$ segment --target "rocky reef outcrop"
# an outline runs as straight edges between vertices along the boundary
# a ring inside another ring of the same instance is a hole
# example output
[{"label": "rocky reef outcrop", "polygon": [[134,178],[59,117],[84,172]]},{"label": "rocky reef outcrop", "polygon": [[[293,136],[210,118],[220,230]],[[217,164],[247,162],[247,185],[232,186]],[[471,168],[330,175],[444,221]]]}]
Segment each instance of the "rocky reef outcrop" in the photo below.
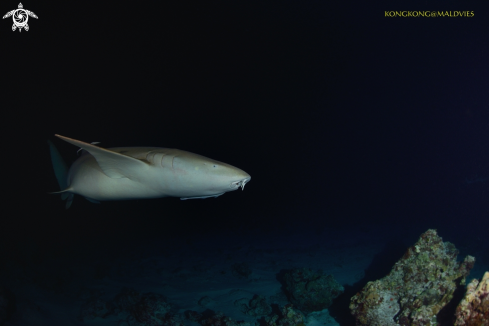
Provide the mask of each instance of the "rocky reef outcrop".
[{"label": "rocky reef outcrop", "polygon": [[435,230],[431,229],[422,234],[414,246],[410,247],[404,255],[394,266],[389,274],[380,280],[368,282],[362,290],[351,298],[350,307],[351,313],[355,316],[357,325],[382,326],[392,326],[396,325],[409,326],[432,326],[437,325],[437,314],[452,298],[454,293],[457,288],[465,285],[465,279],[475,262],[475,257],[467,256],[462,263],[457,262],[458,251],[452,243],[442,241]]},{"label": "rocky reef outcrop", "polygon": [[262,316],[270,314],[272,312],[272,308],[267,302],[266,298],[258,295],[254,295],[254,297],[250,300],[245,298],[235,301],[235,305],[244,313],[251,316]]},{"label": "rocky reef outcrop", "polygon": [[292,304],[288,304],[280,309],[280,312],[271,314],[263,319],[267,326],[305,326],[305,321],[304,316],[298,311],[294,310]]},{"label": "rocky reef outcrop", "polygon": [[[278,306],[275,312],[271,312],[266,316],[255,322],[236,321],[220,312],[214,312],[210,310],[206,310],[202,314],[195,311],[187,310],[184,314],[186,320],[192,322],[205,326],[250,326],[254,325],[273,326],[305,326],[305,320],[303,314],[299,311],[294,309],[292,304],[288,304],[280,308]],[[172,324],[168,326],[180,326],[178,325]]]},{"label": "rocky reef outcrop", "polygon": [[467,287],[467,291],[464,298],[457,307],[456,314],[456,319],[455,326],[489,326],[489,272],[486,272],[480,282],[476,279],[472,280]]}]

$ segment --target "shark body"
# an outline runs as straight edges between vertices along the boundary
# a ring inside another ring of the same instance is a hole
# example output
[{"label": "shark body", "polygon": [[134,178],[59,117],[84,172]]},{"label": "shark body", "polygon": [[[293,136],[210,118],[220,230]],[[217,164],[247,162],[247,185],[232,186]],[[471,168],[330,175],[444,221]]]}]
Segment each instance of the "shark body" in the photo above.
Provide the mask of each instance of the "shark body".
[{"label": "shark body", "polygon": [[75,193],[93,202],[109,200],[122,200],[167,197],[179,197],[183,200],[187,199],[217,197],[225,193],[240,188],[244,189],[245,184],[251,180],[250,175],[238,168],[200,155],[181,150],[156,147],[124,147],[104,148],[59,135],[55,136],[83,149],[82,155],[76,160],[68,170],[59,153],[51,142],[49,142],[52,162],[59,185],[62,190],[54,193],[62,193],[62,199],[68,200],[66,209],[70,206]]}]

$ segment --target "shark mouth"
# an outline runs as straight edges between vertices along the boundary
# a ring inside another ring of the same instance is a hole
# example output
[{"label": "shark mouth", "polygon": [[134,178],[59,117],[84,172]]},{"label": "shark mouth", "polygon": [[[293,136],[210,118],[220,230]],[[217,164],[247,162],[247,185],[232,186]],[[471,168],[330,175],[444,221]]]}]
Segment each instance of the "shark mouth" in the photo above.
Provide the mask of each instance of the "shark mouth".
[{"label": "shark mouth", "polygon": [[238,181],[232,183],[232,185],[239,187],[241,187],[242,190],[244,190],[244,187],[246,183],[251,179],[249,178],[248,178]]}]

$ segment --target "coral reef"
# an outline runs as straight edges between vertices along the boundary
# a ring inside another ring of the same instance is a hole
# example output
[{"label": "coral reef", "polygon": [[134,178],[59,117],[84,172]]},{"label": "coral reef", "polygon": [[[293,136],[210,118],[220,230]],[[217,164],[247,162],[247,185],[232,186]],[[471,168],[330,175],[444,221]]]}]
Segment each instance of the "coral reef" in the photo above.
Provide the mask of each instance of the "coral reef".
[{"label": "coral reef", "polygon": [[382,326],[400,325],[405,326],[415,326],[419,325],[432,326],[437,325],[436,315],[452,298],[454,292],[459,286],[463,286],[466,278],[474,264],[475,260],[473,256],[467,256],[463,262],[459,263],[456,259],[458,252],[452,243],[442,241],[435,230],[431,229],[422,234],[414,246],[410,247],[401,259],[394,266],[389,274],[380,280],[368,282],[362,290],[351,298],[350,309],[356,320],[357,325]]},{"label": "coral reef", "polygon": [[203,313],[199,313],[195,311],[188,310],[184,312],[184,314],[186,319],[194,323],[198,323],[204,326],[217,326],[215,325],[224,326],[250,326],[250,323],[242,321],[235,321],[231,318],[225,315],[221,312],[214,313],[213,311],[209,310],[204,311]]},{"label": "coral reef", "polygon": [[486,272],[480,282],[476,279],[472,280],[467,287],[467,291],[465,297],[458,306],[456,312],[456,319],[455,326],[489,326],[489,272]]},{"label": "coral reef", "polygon": [[279,314],[272,314],[264,318],[265,324],[269,326],[305,326],[305,322],[304,317],[301,313],[294,310],[292,304],[288,304],[281,309]]},{"label": "coral reef", "polygon": [[[274,304],[275,312],[272,312],[272,307],[263,296],[255,295],[251,300],[244,298],[234,302],[242,311],[251,316],[262,316],[260,320],[255,322],[236,321],[220,312],[215,312],[209,309],[201,313],[189,309],[182,314],[171,313],[171,308],[163,296],[155,293],[141,293],[131,288],[124,288],[111,300],[106,301],[101,298],[104,294],[95,291],[91,291],[91,296],[81,308],[80,321],[90,321],[97,318],[106,318],[110,316],[117,316],[119,325],[136,326],[182,326],[189,323],[205,326],[250,326],[260,324],[270,326],[305,326],[304,316],[298,311],[294,310],[291,303],[281,308]],[[208,297],[203,297],[198,301],[206,300],[213,300]]]},{"label": "coral reef", "polygon": [[250,326],[250,323],[242,321],[235,321],[229,317],[224,315],[224,313],[220,312],[217,313],[212,315],[208,317],[204,317],[199,320],[199,323],[204,326],[214,326],[218,325],[223,326]]},{"label": "coral reef", "polygon": [[[184,312],[185,318],[192,323],[197,323],[203,326],[249,326],[253,325],[274,326],[305,326],[304,316],[298,311],[294,311],[292,304],[288,304],[280,309],[276,306],[277,313],[273,313],[270,311],[269,315],[263,317],[259,320],[253,323],[242,321],[236,321],[220,312],[216,313],[210,310],[206,310],[202,314],[195,311],[188,310]],[[254,300],[258,302],[262,301],[262,297],[256,296],[250,301]]]},{"label": "coral reef", "polygon": [[236,300],[234,304],[244,313],[251,316],[262,316],[270,314],[272,311],[271,307],[263,296],[255,295],[250,301],[246,298]]},{"label": "coral reef", "polygon": [[314,272],[310,269],[306,268],[300,269],[293,269],[285,273],[283,278],[284,284],[284,290],[290,302],[296,306],[297,308],[306,313],[316,311],[320,311],[329,307],[332,303],[333,299],[337,297],[344,292],[344,288],[334,279],[332,275],[323,275],[322,271]]}]

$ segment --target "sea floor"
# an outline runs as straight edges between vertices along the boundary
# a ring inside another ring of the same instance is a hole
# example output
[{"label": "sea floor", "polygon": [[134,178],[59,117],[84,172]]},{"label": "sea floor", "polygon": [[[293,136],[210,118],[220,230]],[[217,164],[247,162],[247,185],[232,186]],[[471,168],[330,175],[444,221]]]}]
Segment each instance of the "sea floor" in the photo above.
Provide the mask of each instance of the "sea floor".
[{"label": "sea floor", "polygon": [[[206,234],[197,236],[134,242],[130,240],[88,249],[81,246],[75,249],[59,247],[47,255],[37,253],[35,243],[25,250],[23,259],[5,262],[1,274],[1,282],[15,294],[17,310],[5,326],[102,325],[126,325],[119,315],[109,315],[103,318],[84,315],[82,308],[90,299],[111,300],[124,289],[132,289],[141,293],[150,292],[163,295],[170,306],[172,313],[181,315],[188,310],[200,312],[210,310],[223,313],[236,321],[256,322],[260,317],[245,314],[235,302],[243,298],[250,299],[255,295],[259,295],[280,306],[288,303],[277,276],[281,271],[294,268],[308,268],[330,274],[344,287],[352,289],[362,283],[383,277],[400,257],[407,246],[413,245],[421,233],[418,229],[404,230],[401,235],[390,227],[377,225],[351,228],[329,228],[310,230],[277,230]],[[333,318],[326,309],[306,316],[306,325],[340,325],[341,318]],[[470,277],[481,277],[488,266],[477,263]],[[245,266],[251,272],[245,275],[236,270],[236,266]]]}]

